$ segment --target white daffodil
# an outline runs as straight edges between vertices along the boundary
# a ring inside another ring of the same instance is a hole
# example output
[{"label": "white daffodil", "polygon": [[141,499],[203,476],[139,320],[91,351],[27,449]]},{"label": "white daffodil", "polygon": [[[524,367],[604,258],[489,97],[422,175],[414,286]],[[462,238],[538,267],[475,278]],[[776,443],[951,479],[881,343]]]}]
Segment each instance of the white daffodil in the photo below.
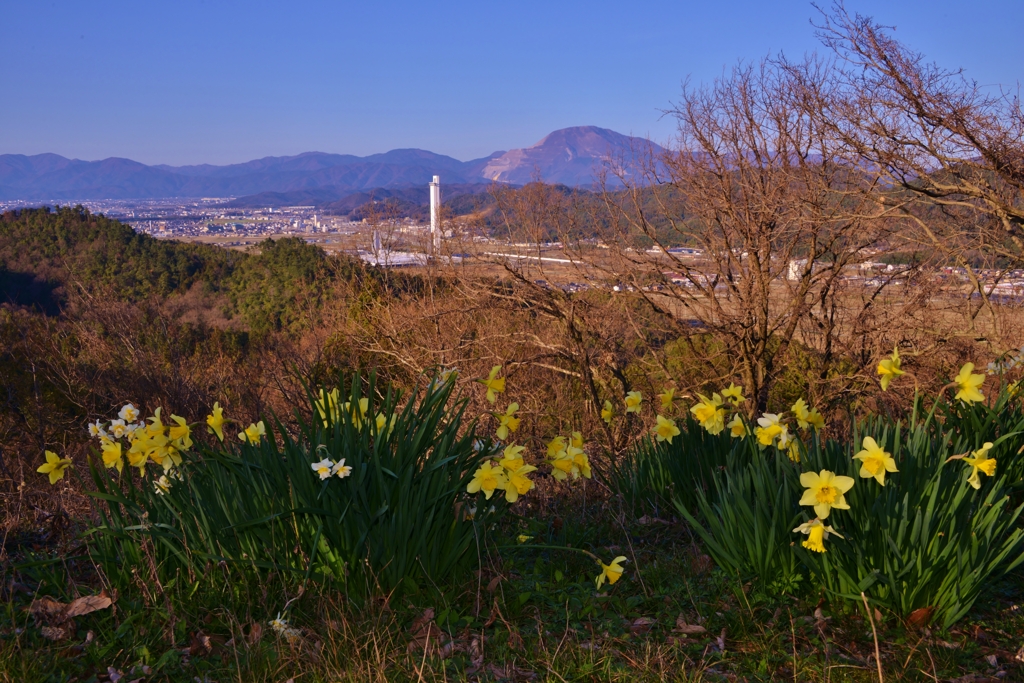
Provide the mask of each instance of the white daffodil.
[{"label": "white daffodil", "polygon": [[92,438],[102,438],[108,435],[103,425],[100,421],[88,424],[88,429],[89,433]]},{"label": "white daffodil", "polygon": [[158,479],[153,482],[156,495],[163,495],[169,492],[172,485],[172,483],[166,475],[161,475]]},{"label": "white daffodil", "polygon": [[321,480],[326,480],[332,475],[335,464],[332,460],[325,458],[324,459],[311,465],[312,470],[319,476]]},{"label": "white daffodil", "polygon": [[344,478],[350,476],[352,469],[350,466],[345,465],[345,459],[343,458],[334,464],[330,474],[336,476],[339,478]]},{"label": "white daffodil", "polygon": [[122,407],[117,416],[127,423],[130,422],[134,422],[139,418],[140,414],[139,410],[132,404],[128,403]]},{"label": "white daffodil", "polygon": [[269,624],[274,630],[276,633],[281,634],[289,628],[287,620],[282,617],[280,611],[276,618],[270,621]]},{"label": "white daffodil", "polygon": [[119,439],[125,436],[128,432],[127,425],[123,419],[119,419],[111,422],[109,426],[109,432],[115,439]]}]

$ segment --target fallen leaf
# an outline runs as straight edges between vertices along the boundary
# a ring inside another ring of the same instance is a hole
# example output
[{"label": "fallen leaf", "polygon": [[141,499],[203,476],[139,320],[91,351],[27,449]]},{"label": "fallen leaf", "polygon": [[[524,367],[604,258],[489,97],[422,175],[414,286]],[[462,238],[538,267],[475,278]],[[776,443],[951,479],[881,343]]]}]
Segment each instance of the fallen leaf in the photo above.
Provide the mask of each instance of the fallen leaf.
[{"label": "fallen leaf", "polygon": [[434,608],[427,608],[413,623],[411,627],[411,638],[406,651],[410,653],[418,650],[432,652],[445,658],[454,652],[454,645],[448,634],[435,624],[433,620],[435,613]]},{"label": "fallen leaf", "polygon": [[907,625],[916,628],[923,628],[928,624],[934,611],[934,607],[925,607],[912,611],[907,618]]},{"label": "fallen leaf", "polygon": [[492,663],[488,668],[493,676],[498,680],[521,681],[529,681],[537,679],[537,674],[533,671],[519,668],[514,664],[507,664],[503,667],[499,667]]},{"label": "fallen leaf", "polygon": [[720,635],[716,639],[716,646],[718,651],[725,654],[725,642],[726,630],[727,629],[723,628]]},{"label": "fallen leaf", "polygon": [[683,616],[681,614],[676,620],[676,624],[673,631],[684,635],[696,635],[706,633],[706,628],[696,624],[688,624]]},{"label": "fallen leaf", "polygon": [[261,640],[263,632],[263,628],[260,623],[255,621],[251,623],[249,633],[246,639],[250,646],[257,644]]},{"label": "fallen leaf", "polygon": [[56,641],[66,639],[70,634],[70,630],[59,626],[42,626],[40,630],[43,636],[49,640]]},{"label": "fallen leaf", "polygon": [[104,590],[98,595],[81,597],[70,603],[64,613],[64,618],[68,619],[79,616],[110,607],[112,603],[111,599]]},{"label": "fallen leaf", "polygon": [[66,605],[46,596],[33,600],[28,609],[28,610],[37,620],[54,621],[59,621]]},{"label": "fallen leaf", "polygon": [[647,617],[639,617],[630,624],[630,631],[635,635],[648,633],[657,622],[655,619]]},{"label": "fallen leaf", "polygon": [[984,660],[993,668],[997,666],[998,662],[998,658],[995,654],[991,654],[984,657]]},{"label": "fallen leaf", "polygon": [[491,579],[487,585],[486,589],[489,593],[493,593],[498,587],[503,578],[500,574]]},{"label": "fallen leaf", "polygon": [[195,656],[212,653],[212,643],[209,637],[198,630],[192,637],[188,655]]},{"label": "fallen leaf", "polygon": [[435,618],[435,610],[432,608],[427,608],[421,615],[414,620],[410,628],[411,632],[415,633],[423,628]]},{"label": "fallen leaf", "polygon": [[499,613],[497,598],[495,598],[490,612],[487,620],[484,624],[484,628],[489,628],[494,624],[498,617]]},{"label": "fallen leaf", "polygon": [[469,646],[469,650],[470,662],[472,666],[478,668],[483,665],[484,657],[483,650],[484,642],[484,638],[483,634],[471,638]]}]

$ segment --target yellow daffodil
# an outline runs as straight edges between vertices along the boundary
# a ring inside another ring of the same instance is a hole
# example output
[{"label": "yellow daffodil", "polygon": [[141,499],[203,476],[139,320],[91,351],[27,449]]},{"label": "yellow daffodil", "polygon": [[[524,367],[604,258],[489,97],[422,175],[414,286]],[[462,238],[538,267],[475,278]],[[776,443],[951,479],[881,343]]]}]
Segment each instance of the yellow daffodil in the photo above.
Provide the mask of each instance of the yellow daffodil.
[{"label": "yellow daffodil", "polygon": [[525,494],[534,488],[534,482],[527,477],[529,473],[536,471],[536,467],[529,465],[523,465],[514,471],[510,471],[507,475],[508,479],[508,483],[505,487],[506,499],[509,503],[515,503],[520,495]]},{"label": "yellow daffodil", "polygon": [[335,463],[331,460],[325,457],[323,460],[311,464],[312,471],[319,476],[321,480],[326,480],[331,476]]},{"label": "yellow daffodil", "polygon": [[759,426],[754,429],[754,434],[758,441],[759,446],[762,448],[772,445],[776,439],[784,432],[784,427],[781,423],[779,414],[766,413],[757,420]]},{"label": "yellow daffodil", "polygon": [[985,442],[981,448],[971,453],[971,457],[966,457],[962,460],[973,468],[970,476],[967,481],[974,489],[980,489],[981,487],[979,472],[983,472],[988,476],[994,476],[997,464],[996,459],[987,457],[988,452],[994,445],[990,442]]},{"label": "yellow daffodil", "polygon": [[574,479],[581,475],[587,479],[591,479],[591,469],[588,457],[582,448],[578,448],[574,446],[569,446],[566,450],[566,454],[572,461],[574,465],[573,473]]},{"label": "yellow daffodil", "polygon": [[571,452],[578,451],[570,446],[552,454],[550,450],[547,462],[552,468],[551,475],[558,481],[564,481],[571,474],[575,477],[579,477],[579,469]]},{"label": "yellow daffodil", "polygon": [[141,476],[145,470],[145,466],[149,459],[149,453],[154,449],[149,447],[152,441],[141,428],[134,433],[138,435],[132,442],[131,446],[127,454],[127,459],[130,466],[138,468]]},{"label": "yellow daffodil", "polygon": [[810,409],[804,400],[800,398],[791,406],[791,411],[796,419],[799,429],[806,429],[813,425],[815,429],[819,429],[824,426],[823,418],[814,409]]},{"label": "yellow daffodil", "polygon": [[737,406],[747,400],[742,394],[743,386],[737,386],[731,382],[728,388],[722,390],[722,396],[730,400],[733,405]]},{"label": "yellow daffodil", "polygon": [[675,388],[666,388],[662,393],[658,395],[661,403],[661,407],[663,410],[667,410],[671,408],[675,399]]},{"label": "yellow daffodil", "polygon": [[140,469],[140,475],[144,472],[146,463],[151,459],[158,464],[163,464],[168,455],[169,442],[165,428],[160,419],[160,408],[157,408],[149,424],[133,431],[129,436],[130,448],[127,455],[130,466]]},{"label": "yellow daffodil", "polygon": [[329,393],[325,389],[321,389],[321,399],[313,401],[315,406],[325,427],[329,425],[328,418],[333,422],[337,422],[340,417],[340,397],[338,388],[334,388]]},{"label": "yellow daffodil", "polygon": [[714,393],[710,399],[701,394],[697,394],[700,402],[691,408],[690,411],[695,417],[702,427],[712,435],[716,435],[722,432],[725,427],[725,410],[722,406],[723,402],[722,398],[718,393]]},{"label": "yellow daffodil", "polygon": [[262,420],[257,423],[252,424],[238,435],[239,439],[252,445],[258,445],[261,439],[266,433],[265,426]]},{"label": "yellow daffodil", "polygon": [[807,540],[803,541],[801,545],[806,548],[815,552],[822,553],[826,552],[823,541],[827,539],[830,535],[834,535],[840,538],[845,538],[830,526],[824,525],[822,521],[817,518],[809,522],[802,524],[792,531],[799,532],[809,536]]},{"label": "yellow daffodil", "polygon": [[356,429],[361,429],[365,418],[369,410],[369,398],[360,398],[354,407],[350,401],[343,404],[343,411],[350,416],[352,423]]},{"label": "yellow daffodil", "polygon": [[891,454],[882,449],[872,437],[868,436],[862,440],[862,449],[852,457],[861,461],[860,478],[875,478],[880,485],[885,486],[885,472],[897,472],[896,464]]},{"label": "yellow daffodil", "polygon": [[215,434],[219,440],[223,442],[224,438],[223,431],[223,427],[225,423],[225,419],[223,416],[223,409],[220,407],[219,402],[215,402],[211,414],[207,416],[206,421],[209,428],[210,432]]},{"label": "yellow daffodil", "polygon": [[652,431],[655,435],[657,442],[666,441],[671,444],[673,438],[681,433],[674,420],[665,417],[659,414],[657,417],[657,422]]},{"label": "yellow daffodil", "polygon": [[549,458],[558,457],[558,455],[566,450],[567,446],[565,437],[561,436],[557,436],[547,443],[547,455]]},{"label": "yellow daffodil", "polygon": [[351,475],[352,467],[345,464],[345,458],[342,458],[331,467],[331,475],[340,478],[345,478]]},{"label": "yellow daffodil", "polygon": [[376,429],[378,434],[384,434],[385,438],[389,436],[395,425],[397,417],[397,415],[392,414],[389,421],[384,413],[378,413],[375,418]]},{"label": "yellow daffodil", "polygon": [[118,441],[114,441],[108,438],[101,439],[101,454],[103,462],[106,468],[116,468],[119,474],[123,469],[122,444]]},{"label": "yellow daffodil", "polygon": [[626,413],[640,413],[642,401],[642,393],[638,391],[629,391],[626,396],[625,399]]},{"label": "yellow daffodil", "polygon": [[163,467],[165,471],[169,471],[175,467],[181,465],[182,461],[179,450],[173,445],[169,443],[151,453],[150,456],[153,461]]},{"label": "yellow daffodil", "polygon": [[505,392],[505,378],[496,376],[502,370],[502,365],[495,365],[492,368],[487,379],[477,381],[483,384],[486,388],[486,399],[492,404],[496,402],[496,394]]},{"label": "yellow daffodil", "polygon": [[627,560],[626,556],[618,556],[612,560],[610,564],[599,563],[602,569],[601,574],[596,579],[597,590],[601,588],[606,580],[611,586],[618,581],[624,571],[623,567],[620,565]]},{"label": "yellow daffodil", "polygon": [[797,463],[801,462],[801,456],[799,447],[799,443],[796,439],[792,439],[789,444],[786,450],[787,456],[792,462]]},{"label": "yellow daffodil", "polygon": [[730,429],[730,433],[733,438],[741,438],[747,435],[747,429],[746,424],[740,415],[736,414],[730,422],[726,426]]},{"label": "yellow daffodil", "polygon": [[601,411],[601,417],[607,424],[611,424],[613,417],[614,419],[615,414],[613,405],[610,400],[605,400],[604,405]]},{"label": "yellow daffodil", "polygon": [[877,368],[877,372],[880,377],[881,390],[886,391],[890,383],[894,378],[904,374],[900,367],[901,362],[898,350],[895,346],[892,355],[888,358],[881,360]]},{"label": "yellow daffodil", "polygon": [[499,489],[504,490],[508,484],[507,476],[501,467],[493,467],[490,461],[485,461],[474,474],[473,478],[467,486],[467,493],[476,493],[480,491],[484,491],[485,497],[488,501],[495,491]]},{"label": "yellow daffodil", "polygon": [[954,399],[963,401],[965,403],[970,404],[984,400],[984,396],[979,390],[985,379],[985,375],[981,374],[972,374],[974,369],[974,363],[967,362],[961,369],[959,373],[954,379],[958,389]]},{"label": "yellow daffodil", "polygon": [[522,454],[525,450],[525,446],[509,445],[504,449],[502,458],[498,463],[504,469],[510,472],[515,471],[524,466],[524,461]]},{"label": "yellow daffodil", "polygon": [[584,446],[584,440],[581,432],[573,431],[570,436],[570,445],[576,448],[582,449]]},{"label": "yellow daffodil", "polygon": [[44,452],[46,463],[37,468],[37,472],[47,474],[51,485],[62,479],[66,470],[72,463],[71,459],[61,458],[55,453],[48,450]]},{"label": "yellow daffodil", "polygon": [[499,421],[499,426],[496,431],[496,435],[498,439],[503,441],[507,439],[510,433],[514,433],[518,430],[521,419],[516,417],[515,414],[519,409],[519,403],[512,402],[508,407],[505,413],[500,415],[496,415]]},{"label": "yellow daffodil", "polygon": [[801,473],[800,482],[806,489],[798,504],[813,506],[817,517],[822,520],[827,518],[832,508],[839,509],[849,509],[844,494],[852,488],[855,482],[851,477],[839,476],[828,470],[821,470],[820,473],[808,472]]},{"label": "yellow daffodil", "polygon": [[193,442],[190,437],[191,431],[184,418],[171,414],[171,420],[176,424],[169,428],[168,436],[172,441],[176,441],[182,450],[192,448]]}]

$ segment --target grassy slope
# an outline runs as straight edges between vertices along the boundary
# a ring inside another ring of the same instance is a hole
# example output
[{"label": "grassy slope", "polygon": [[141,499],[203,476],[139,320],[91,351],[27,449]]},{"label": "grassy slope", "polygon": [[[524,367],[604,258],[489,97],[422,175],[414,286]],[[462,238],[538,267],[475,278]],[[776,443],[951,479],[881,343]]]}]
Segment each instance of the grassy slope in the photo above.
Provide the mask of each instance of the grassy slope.
[{"label": "grassy slope", "polygon": [[[290,648],[266,624],[299,589],[272,576],[260,579],[214,567],[198,588],[183,576],[166,586],[166,598],[143,576],[111,609],[78,618],[76,638],[58,644],[45,641],[24,608],[35,594],[71,599],[72,583],[84,594],[96,592],[101,584],[85,559],[24,568],[12,574],[16,591],[0,617],[0,681],[88,679],[112,666],[123,672],[145,665],[153,668],[152,680],[243,680],[247,681],[428,680],[505,680],[593,681],[728,680],[877,681],[871,626],[862,612],[819,595],[802,599],[762,594],[715,571],[682,523],[617,518],[616,510],[578,493],[540,517],[537,510],[505,530],[514,550],[502,550],[502,560],[488,561],[478,581],[358,607],[312,583],[291,608],[291,622],[304,630],[301,644]],[[878,626],[885,680],[948,680],[971,672],[985,678],[1002,670],[1007,681],[1024,678],[1024,664],[1012,661],[1024,630],[1024,610],[1015,608],[1024,593],[1024,573],[1018,572],[993,588],[972,616],[947,633],[912,630],[885,614]],[[594,588],[595,566],[580,555],[520,546],[511,540],[521,533],[533,535],[532,544],[567,544],[630,557],[629,572],[613,587],[598,593]],[[455,643],[446,657],[419,648],[415,620],[428,608],[436,610],[434,638]],[[703,625],[708,632],[683,638],[675,629],[678,619]],[[70,583],[65,567],[79,577]],[[996,668],[985,660],[995,655]]]}]

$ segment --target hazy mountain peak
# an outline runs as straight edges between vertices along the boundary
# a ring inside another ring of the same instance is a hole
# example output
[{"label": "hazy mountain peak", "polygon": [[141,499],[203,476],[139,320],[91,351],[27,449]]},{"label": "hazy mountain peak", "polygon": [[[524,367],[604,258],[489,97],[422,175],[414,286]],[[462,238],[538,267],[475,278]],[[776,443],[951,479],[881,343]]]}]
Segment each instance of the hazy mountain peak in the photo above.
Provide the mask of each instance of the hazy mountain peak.
[{"label": "hazy mountain peak", "polygon": [[511,150],[489,161],[480,172],[482,176],[492,181],[522,184],[540,177],[543,181],[571,185],[590,185],[597,181],[596,175],[608,159],[623,155],[628,156],[636,149],[651,146],[660,151],[660,147],[646,140],[623,135],[614,131],[594,126],[579,126],[557,130],[549,134],[531,147]]}]

